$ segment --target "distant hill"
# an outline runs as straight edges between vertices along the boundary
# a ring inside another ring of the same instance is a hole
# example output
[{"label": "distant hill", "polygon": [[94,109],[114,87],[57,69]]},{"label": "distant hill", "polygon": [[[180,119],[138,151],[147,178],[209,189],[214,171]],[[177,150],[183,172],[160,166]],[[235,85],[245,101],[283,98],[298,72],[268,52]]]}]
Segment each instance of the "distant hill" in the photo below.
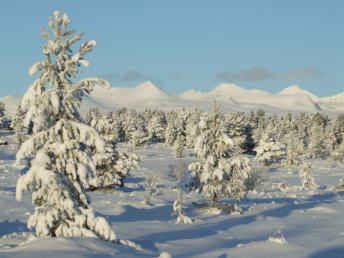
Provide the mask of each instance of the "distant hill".
[{"label": "distant hill", "polygon": [[[138,110],[151,109],[160,109],[166,111],[188,109],[186,110],[202,109],[210,111],[212,107],[212,102],[214,98],[221,106],[224,112],[237,111],[243,111],[248,112],[261,108],[265,110],[268,116],[274,113],[281,115],[290,112],[296,113],[301,111],[306,113],[323,112],[333,118],[344,110],[344,93],[339,94],[331,97],[320,98],[296,85],[289,86],[277,94],[273,94],[265,91],[257,90],[248,90],[233,84],[222,83],[208,92],[203,93],[192,90],[187,91],[179,95],[174,95],[167,92],[152,83],[148,81],[133,88],[103,88],[96,86],[91,94],[83,96],[83,101],[80,112],[83,116],[92,107],[97,107],[103,112],[107,110],[115,110],[121,107]],[[20,98],[12,96],[0,97],[0,101],[5,103],[9,117],[14,114],[16,106]]]},{"label": "distant hill", "polygon": [[19,102],[21,98],[19,97],[17,97],[9,95],[1,98],[0,97],[0,102],[3,102],[5,104],[6,112],[6,117],[10,119],[15,112],[17,105]]}]

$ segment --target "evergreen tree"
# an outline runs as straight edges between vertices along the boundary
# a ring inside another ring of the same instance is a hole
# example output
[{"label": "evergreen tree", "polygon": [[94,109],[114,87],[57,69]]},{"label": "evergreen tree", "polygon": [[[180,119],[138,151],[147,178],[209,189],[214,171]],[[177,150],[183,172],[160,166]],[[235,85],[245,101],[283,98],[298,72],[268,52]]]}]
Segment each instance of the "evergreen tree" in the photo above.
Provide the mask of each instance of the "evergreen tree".
[{"label": "evergreen tree", "polygon": [[186,129],[186,135],[185,144],[186,148],[194,148],[196,138],[200,135],[200,131],[199,126],[200,118],[203,114],[203,112],[199,110],[195,110],[195,112],[191,113],[190,117],[187,122]]},{"label": "evergreen tree", "polygon": [[[31,191],[32,203],[36,205],[34,214],[29,217],[28,228],[36,228],[36,234],[41,237],[48,236],[97,236],[108,241],[116,241],[116,235],[108,222],[103,217],[99,217],[90,205],[90,201],[85,191],[93,181],[97,181],[95,170],[95,165],[90,154],[89,146],[95,146],[100,153],[105,151],[105,142],[93,128],[85,124],[78,112],[84,93],[90,93],[95,84],[111,86],[108,82],[100,78],[89,78],[73,83],[69,78],[75,78],[75,73],[81,72],[76,66],[90,64],[82,57],[98,43],[93,40],[81,44],[78,52],[73,55],[70,47],[81,38],[82,32],[71,38],[75,30],[66,31],[70,19],[66,13],[61,16],[61,12],[54,11],[55,19],[50,18],[49,26],[55,36],[55,40],[42,28],[42,35],[47,41],[42,50],[47,59],[36,63],[29,70],[30,76],[40,70],[40,78],[33,83],[25,94],[21,103],[27,112],[25,120],[27,126],[32,120],[34,135],[22,145],[17,154],[17,165],[24,159],[30,158],[27,165],[28,171],[18,179],[16,193],[17,200],[21,200],[23,192],[27,190]],[[46,89],[47,84],[52,88]]]},{"label": "evergreen tree", "polygon": [[202,161],[190,164],[189,167],[190,171],[185,175],[185,179],[178,184],[186,191],[198,190],[204,193],[208,197],[212,199],[213,207],[217,207],[217,200],[222,196],[239,200],[242,192],[245,188],[244,181],[251,170],[246,157],[233,155],[234,149],[234,142],[225,132],[222,113],[219,107],[214,100],[213,112],[210,114],[205,114],[201,119],[199,126],[201,134],[197,139],[195,145],[195,153],[197,157],[202,158]]},{"label": "evergreen tree", "polygon": [[244,134],[244,127],[245,113],[243,112],[232,112],[226,115],[226,122],[228,125],[228,131],[227,133],[230,138],[234,141],[234,145],[242,152],[244,152],[245,151],[244,146],[245,138],[246,138]]},{"label": "evergreen tree", "polygon": [[309,130],[308,131],[309,137],[308,152],[308,156],[314,158],[318,158],[323,156],[323,147],[324,135],[323,126],[318,124],[313,124]]},{"label": "evergreen tree", "polygon": [[147,133],[144,127],[144,125],[143,125],[139,127],[138,127],[136,131],[132,132],[131,139],[129,143],[133,145],[134,146],[143,146],[148,142],[149,138],[147,135]]},{"label": "evergreen tree", "polygon": [[13,136],[14,142],[17,146],[18,150],[20,148],[23,142],[29,138],[28,132],[28,128],[25,128],[24,125],[24,119],[26,114],[21,108],[21,100],[20,100],[16,108],[15,115],[14,115],[11,123],[11,127],[14,129],[15,133]]},{"label": "evergreen tree", "polygon": [[245,154],[254,154],[254,150],[255,146],[253,138],[253,129],[251,125],[252,124],[246,124],[244,128],[244,133],[245,139],[243,145],[243,149]]},{"label": "evergreen tree", "polygon": [[6,110],[5,105],[3,102],[0,102],[0,126],[2,129],[3,125],[3,120],[6,114]]},{"label": "evergreen tree", "polygon": [[266,166],[270,165],[271,162],[280,158],[285,155],[285,150],[286,146],[276,141],[276,135],[274,132],[274,128],[272,124],[269,124],[264,132],[262,138],[259,143],[259,146],[255,148],[256,154],[256,158],[258,162]]},{"label": "evergreen tree", "polygon": [[130,110],[130,111],[126,113],[122,122],[124,134],[125,142],[129,142],[131,140],[133,132],[137,131],[139,115],[136,110]]},{"label": "evergreen tree", "polygon": [[84,118],[84,122],[94,127],[98,121],[101,117],[101,114],[98,108],[90,108],[90,109],[87,114],[86,114]]},{"label": "evergreen tree", "polygon": [[176,128],[175,121],[170,121],[167,126],[165,132],[165,145],[169,147],[171,147],[173,146],[175,141],[177,137],[177,133],[178,133]]},{"label": "evergreen tree", "polygon": [[178,158],[180,158],[182,155],[184,143],[183,144],[182,136],[180,135],[178,135],[175,142],[174,143],[173,148],[172,146],[174,156]]},{"label": "evergreen tree", "polygon": [[155,113],[150,120],[147,128],[149,135],[150,138],[152,142],[162,142],[164,141],[165,125],[165,121],[164,116],[160,113]]},{"label": "evergreen tree", "polygon": [[115,186],[117,185],[123,188],[124,184],[124,178],[128,177],[131,169],[140,169],[138,165],[137,161],[141,161],[144,159],[142,157],[132,152],[124,153],[119,152],[116,147],[117,133],[117,126],[113,118],[105,115],[97,122],[96,128],[102,138],[105,140],[106,144],[105,153],[99,153],[93,145],[91,148],[92,153],[96,166],[96,171],[99,181],[96,185],[91,185],[90,188],[91,191],[116,191]]},{"label": "evergreen tree", "polygon": [[306,189],[313,189],[317,186],[316,185],[314,181],[312,170],[312,166],[310,162],[306,162],[305,164],[304,162],[304,166],[303,168],[299,173],[302,183],[302,187]]},{"label": "evergreen tree", "polygon": [[287,166],[299,166],[300,164],[299,160],[298,159],[300,151],[300,146],[302,149],[303,147],[301,146],[302,142],[301,139],[298,138],[298,134],[296,130],[291,129],[284,137],[285,143],[287,145],[286,152],[286,156],[284,161],[283,164]]},{"label": "evergreen tree", "polygon": [[325,129],[324,138],[324,145],[326,149],[326,154],[329,156],[334,152],[338,145],[337,140],[335,133],[335,127],[334,123],[330,121],[327,125]]},{"label": "evergreen tree", "polygon": [[253,109],[250,113],[249,117],[247,119],[247,123],[250,124],[253,130],[257,128],[258,124],[258,120],[254,113]]},{"label": "evergreen tree", "polygon": [[296,153],[300,156],[304,156],[306,154],[307,138],[308,137],[307,130],[308,119],[305,113],[303,112],[296,114],[296,115],[294,119],[291,124],[291,127],[296,129],[294,130],[298,131],[296,133],[296,140],[298,140],[298,153]]},{"label": "evergreen tree", "polygon": [[182,189],[178,189],[178,200],[175,201],[173,207],[173,208],[175,212],[172,214],[170,215],[173,216],[178,215],[177,222],[178,223],[183,223],[187,224],[188,223],[192,223],[191,219],[185,215],[184,211],[183,213],[183,208],[188,208],[185,206],[183,206],[184,201],[185,202],[182,198],[183,191]]},{"label": "evergreen tree", "polygon": [[253,137],[255,145],[255,146],[259,146],[260,141],[262,138],[265,127],[265,111],[261,109],[258,109],[257,114],[257,121],[258,119],[257,127],[253,132]]},{"label": "evergreen tree", "polygon": [[340,113],[342,114],[338,114],[335,121],[334,122],[334,128],[335,134],[337,141],[338,145],[344,145],[344,114]]}]

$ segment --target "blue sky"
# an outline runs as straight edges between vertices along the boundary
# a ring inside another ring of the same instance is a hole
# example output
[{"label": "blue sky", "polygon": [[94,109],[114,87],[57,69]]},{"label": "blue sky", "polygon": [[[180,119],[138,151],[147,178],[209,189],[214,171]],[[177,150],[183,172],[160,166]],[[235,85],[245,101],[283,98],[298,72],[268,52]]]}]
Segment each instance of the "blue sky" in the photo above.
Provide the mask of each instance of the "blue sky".
[{"label": "blue sky", "polygon": [[[46,41],[40,34],[40,26],[49,31],[47,23],[55,10],[68,13],[72,21],[68,28],[86,32],[79,43],[96,38],[98,44],[94,50],[86,55],[85,59],[91,62],[91,66],[82,68],[84,72],[77,79],[98,76],[110,80],[114,87],[134,87],[148,80],[170,93],[179,94],[191,89],[206,92],[223,82],[232,83],[247,89],[258,89],[276,93],[291,85],[296,84],[320,97],[331,96],[344,91],[344,14],[344,1],[340,0],[287,0],[247,0],[227,1],[215,0],[210,1],[174,0],[124,0],[120,1],[112,0],[62,0],[56,1],[44,0],[0,0],[0,75],[1,89],[0,96],[12,95],[21,96],[38,76],[30,77],[28,71],[32,64],[45,58],[41,50]],[[74,50],[78,49],[78,42]]]}]

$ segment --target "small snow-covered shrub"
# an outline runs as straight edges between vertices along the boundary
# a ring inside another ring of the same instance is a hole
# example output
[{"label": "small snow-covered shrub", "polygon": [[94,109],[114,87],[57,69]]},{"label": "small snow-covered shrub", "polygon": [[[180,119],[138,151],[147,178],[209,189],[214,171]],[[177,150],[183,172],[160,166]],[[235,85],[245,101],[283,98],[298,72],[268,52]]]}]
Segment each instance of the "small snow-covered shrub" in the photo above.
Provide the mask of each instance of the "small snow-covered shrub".
[{"label": "small snow-covered shrub", "polygon": [[162,179],[161,181],[162,173],[163,172],[155,172],[153,173],[147,177],[144,183],[144,187],[147,193],[147,196],[144,202],[144,203],[149,204],[153,195],[155,195],[160,192],[159,187],[160,186],[162,185]]},{"label": "small snow-covered shrub", "polygon": [[335,150],[330,154],[329,159],[333,160],[334,161],[343,162],[344,158],[344,154],[343,150],[338,150],[340,149],[336,150]]},{"label": "small snow-covered shrub", "polygon": [[9,172],[4,166],[0,166],[0,173]]},{"label": "small snow-covered shrub", "polygon": [[299,160],[297,159],[297,155],[295,153],[291,154],[288,153],[285,158],[286,159],[282,161],[282,163],[283,165],[289,167],[298,167],[300,164]]},{"label": "small snow-covered shrub", "polygon": [[185,162],[181,161],[182,162],[179,162],[175,165],[170,165],[170,171],[168,171],[169,176],[173,177],[171,178],[175,178],[179,181],[183,180],[186,172],[188,171],[188,166]]},{"label": "small snow-covered shrub", "polygon": [[267,192],[272,191],[280,191],[285,192],[289,190],[290,186],[284,179],[283,181],[279,183],[276,185],[274,185],[263,190]]},{"label": "small snow-covered shrub", "polygon": [[173,206],[173,210],[176,211],[170,215],[173,216],[178,215],[177,222],[178,223],[183,223],[187,224],[188,223],[192,223],[191,219],[187,216],[185,214],[183,211],[183,208],[187,208],[187,206],[183,206],[184,201],[185,202],[182,198],[183,191],[182,189],[178,189],[178,200],[175,201]]},{"label": "small snow-covered shrub", "polygon": [[282,182],[278,184],[278,188],[282,189],[286,189],[290,186],[289,185],[285,180],[283,181]]},{"label": "small snow-covered shrub", "polygon": [[199,203],[193,202],[192,205],[198,210],[208,213],[223,211],[229,214],[240,214],[240,213],[242,210],[237,204],[233,203],[234,204],[222,203],[216,203],[214,206],[213,204],[208,202],[204,203]]},{"label": "small snow-covered shrub", "polygon": [[280,230],[284,227],[279,228],[276,232],[275,232],[273,236],[268,238],[267,242],[280,243],[280,244],[287,243],[287,241],[285,240],[283,232]]},{"label": "small snow-covered shrub", "polygon": [[338,185],[335,185],[331,187],[330,188],[334,190],[343,190],[344,188],[344,177],[339,180],[340,181]]},{"label": "small snow-covered shrub", "polygon": [[248,174],[248,178],[245,181],[246,189],[249,190],[261,190],[262,187],[264,183],[269,181],[271,180],[271,176],[264,170],[260,169],[252,169],[251,173]]}]

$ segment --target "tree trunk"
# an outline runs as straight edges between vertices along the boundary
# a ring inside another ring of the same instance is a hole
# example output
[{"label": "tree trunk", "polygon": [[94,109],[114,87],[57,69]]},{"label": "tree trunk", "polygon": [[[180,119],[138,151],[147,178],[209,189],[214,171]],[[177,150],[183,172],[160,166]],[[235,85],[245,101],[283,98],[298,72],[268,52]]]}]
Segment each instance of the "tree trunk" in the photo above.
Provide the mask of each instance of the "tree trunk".
[{"label": "tree trunk", "polygon": [[213,207],[215,207],[217,203],[217,195],[218,194],[214,193],[213,198]]}]

